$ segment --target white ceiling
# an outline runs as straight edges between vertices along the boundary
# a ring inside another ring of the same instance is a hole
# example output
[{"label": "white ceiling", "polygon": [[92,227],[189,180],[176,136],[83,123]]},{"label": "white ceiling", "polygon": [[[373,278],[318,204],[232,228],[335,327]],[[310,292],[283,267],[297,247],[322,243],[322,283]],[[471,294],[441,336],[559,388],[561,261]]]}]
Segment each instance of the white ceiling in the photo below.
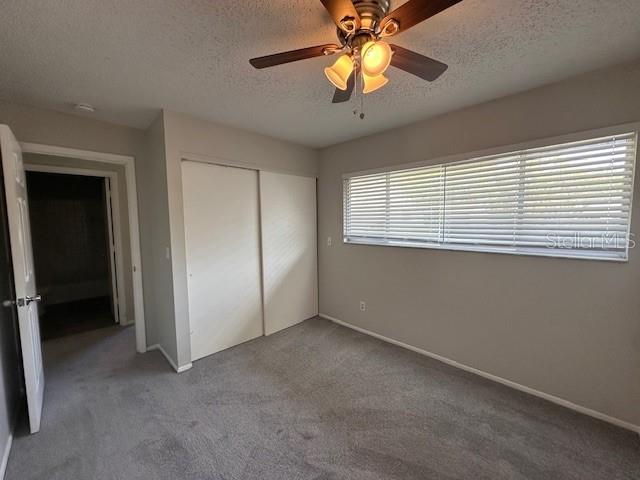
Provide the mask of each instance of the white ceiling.
[{"label": "white ceiling", "polygon": [[[640,0],[466,0],[394,39],[397,44],[448,63],[450,69],[437,81],[430,84],[399,70],[389,71],[390,83],[383,89],[365,97],[365,121],[352,115],[356,104],[331,105],[332,90],[321,70],[332,60],[320,58],[256,71],[247,62],[251,57],[335,41],[335,28],[318,0],[69,0],[63,1],[19,0],[3,2],[0,17],[0,99],[73,113],[71,103],[88,102],[97,107],[94,118],[142,128],[147,127],[162,107],[315,147],[326,146],[548,83],[580,73],[640,57]],[[404,2],[392,2],[392,8]]]}]

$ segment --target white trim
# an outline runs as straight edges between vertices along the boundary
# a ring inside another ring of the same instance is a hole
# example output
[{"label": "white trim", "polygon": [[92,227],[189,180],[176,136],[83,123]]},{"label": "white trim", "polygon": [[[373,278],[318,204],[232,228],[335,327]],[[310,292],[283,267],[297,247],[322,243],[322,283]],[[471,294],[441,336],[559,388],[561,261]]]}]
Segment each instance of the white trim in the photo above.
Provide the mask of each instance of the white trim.
[{"label": "white trim", "polygon": [[[598,256],[594,255],[592,251],[581,252],[575,249],[572,254],[566,253],[568,251],[563,249],[529,250],[518,250],[508,247],[498,247],[487,245],[480,246],[470,245],[423,243],[399,242],[389,241],[384,242],[373,240],[370,241],[357,239],[351,239],[343,235],[343,243],[347,245],[359,245],[383,247],[410,248],[468,252],[473,252],[491,254],[505,254],[521,256],[557,258],[576,260],[583,260],[602,261],[618,263],[629,263],[628,249],[625,257],[619,257],[602,255]],[[626,238],[630,238],[628,233]]]},{"label": "white trim", "polygon": [[181,373],[186,371],[192,368],[193,365],[191,361],[187,364],[177,368],[176,371],[177,373]]},{"label": "white trim", "polygon": [[25,163],[24,167],[26,171],[50,173],[56,173],[72,175],[99,177],[110,177],[117,176],[117,172],[113,171],[99,170],[85,169],[72,167],[43,164],[33,164]]},{"label": "white trim", "polygon": [[273,167],[266,167],[258,163],[236,160],[215,155],[197,153],[180,150],[179,155],[181,161],[189,161],[201,163],[211,164],[228,167],[242,168],[262,172],[262,171],[276,173],[285,174],[304,177],[317,178],[320,174],[298,171],[293,169]]},{"label": "white trim", "polygon": [[123,254],[124,249],[122,243],[122,235],[121,231],[122,225],[120,215],[120,200],[118,188],[118,175],[109,176],[111,181],[110,184],[113,227],[113,232],[116,256],[116,277],[118,296],[119,320],[120,325],[127,325],[131,323],[128,319],[126,304],[125,282],[124,278],[125,272]]},{"label": "white trim", "polygon": [[376,333],[340,320],[320,312],[319,316],[340,325],[381,340],[426,356],[454,367],[477,375],[520,391],[543,399],[578,412],[612,424],[635,432],[640,434],[640,426],[576,404],[556,396],[539,391],[534,389],[503,378],[466,365],[442,356]]},{"label": "white trim", "polygon": [[20,143],[24,153],[31,153],[58,156],[121,165],[125,166],[125,179],[127,191],[132,268],[134,309],[136,340],[136,350],[141,353],[147,351],[144,310],[139,226],[135,166],[134,157],[114,154],[104,153],[31,143]]},{"label": "white trim", "polygon": [[160,344],[155,344],[147,347],[147,351],[151,351],[156,350],[160,351],[171,366],[177,373],[181,373],[188,370],[192,368],[192,362],[189,363],[180,367],[177,366],[175,362],[168,354]]},{"label": "white trim", "polygon": [[134,161],[134,157],[130,156],[90,151],[57,146],[25,142],[19,142],[22,148],[24,153],[29,153],[74,158],[91,161],[124,165],[130,162]]},{"label": "white trim", "polygon": [[117,272],[114,265],[117,252],[115,247],[114,230],[114,224],[112,208],[112,200],[111,177],[104,177],[105,206],[107,219],[107,234],[109,255],[109,259],[111,274],[111,280],[113,311],[115,322],[120,324],[120,318],[119,299],[121,294],[118,290],[117,277]]},{"label": "white trim", "polygon": [[13,440],[14,434],[13,427],[10,431],[5,447],[2,458],[2,461],[0,465],[0,479],[4,479],[5,476]]}]

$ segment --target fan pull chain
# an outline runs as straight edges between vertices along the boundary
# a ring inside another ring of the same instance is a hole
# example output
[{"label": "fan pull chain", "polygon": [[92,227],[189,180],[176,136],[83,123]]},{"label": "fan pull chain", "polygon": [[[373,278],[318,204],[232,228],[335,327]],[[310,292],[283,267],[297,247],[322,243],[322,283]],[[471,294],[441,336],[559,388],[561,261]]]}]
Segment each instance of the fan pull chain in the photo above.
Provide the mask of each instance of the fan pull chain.
[{"label": "fan pull chain", "polygon": [[[357,102],[357,100],[359,89],[359,85],[358,87],[359,81],[359,76],[357,67],[356,65],[356,69],[354,73],[355,77],[354,82],[354,91],[355,89],[354,101]],[[356,105],[353,111],[353,115],[355,116],[358,114],[358,110]]]},{"label": "fan pull chain", "polygon": [[[354,116],[359,114],[359,118],[363,121],[365,117],[364,108],[364,95],[363,90],[364,86],[363,84],[363,80],[360,74],[360,69],[358,68],[355,73],[356,77],[355,79],[355,83],[354,87],[356,91],[355,99],[357,103],[359,95],[360,103],[360,110],[356,107],[353,111]],[[358,82],[360,82],[360,86],[358,86]]]}]

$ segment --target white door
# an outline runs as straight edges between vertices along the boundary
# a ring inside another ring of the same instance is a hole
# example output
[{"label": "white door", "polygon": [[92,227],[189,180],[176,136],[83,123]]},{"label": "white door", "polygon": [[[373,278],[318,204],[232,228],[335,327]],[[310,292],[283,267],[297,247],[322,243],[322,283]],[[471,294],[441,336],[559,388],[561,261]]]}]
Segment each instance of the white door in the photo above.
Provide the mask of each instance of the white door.
[{"label": "white door", "polygon": [[258,179],[256,171],[187,161],[182,164],[183,198],[188,286],[189,317],[191,334],[191,357],[195,360],[263,335],[260,259]]},{"label": "white door", "polygon": [[109,257],[109,270],[111,278],[111,290],[112,310],[115,323],[120,323],[118,306],[119,304],[117,282],[117,269],[116,254],[114,236],[114,229],[112,211],[112,203],[111,180],[109,177],[105,177],[104,180],[105,202],[106,211]]},{"label": "white door", "polygon": [[265,335],[270,334],[291,326],[318,314],[316,183],[315,178],[304,177],[260,171],[261,224],[264,298],[264,313]]},{"label": "white door", "polygon": [[37,304],[39,297],[36,292],[36,287],[34,271],[25,172],[23,166],[21,148],[7,125],[0,125],[0,140],[6,197],[12,259],[15,282],[15,288],[27,399],[31,434],[39,431],[43,402],[44,385],[45,387],[41,350],[41,344]]}]

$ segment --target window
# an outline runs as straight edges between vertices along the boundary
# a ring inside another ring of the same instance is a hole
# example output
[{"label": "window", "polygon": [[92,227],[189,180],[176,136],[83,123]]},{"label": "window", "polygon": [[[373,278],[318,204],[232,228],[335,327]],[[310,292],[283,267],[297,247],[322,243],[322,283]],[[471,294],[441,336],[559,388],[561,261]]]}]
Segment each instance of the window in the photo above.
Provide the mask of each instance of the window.
[{"label": "window", "polygon": [[523,150],[440,165],[344,176],[344,241],[349,243],[423,247],[597,259],[626,260],[631,238],[629,232],[636,144],[636,133],[629,133],[575,142]]}]

